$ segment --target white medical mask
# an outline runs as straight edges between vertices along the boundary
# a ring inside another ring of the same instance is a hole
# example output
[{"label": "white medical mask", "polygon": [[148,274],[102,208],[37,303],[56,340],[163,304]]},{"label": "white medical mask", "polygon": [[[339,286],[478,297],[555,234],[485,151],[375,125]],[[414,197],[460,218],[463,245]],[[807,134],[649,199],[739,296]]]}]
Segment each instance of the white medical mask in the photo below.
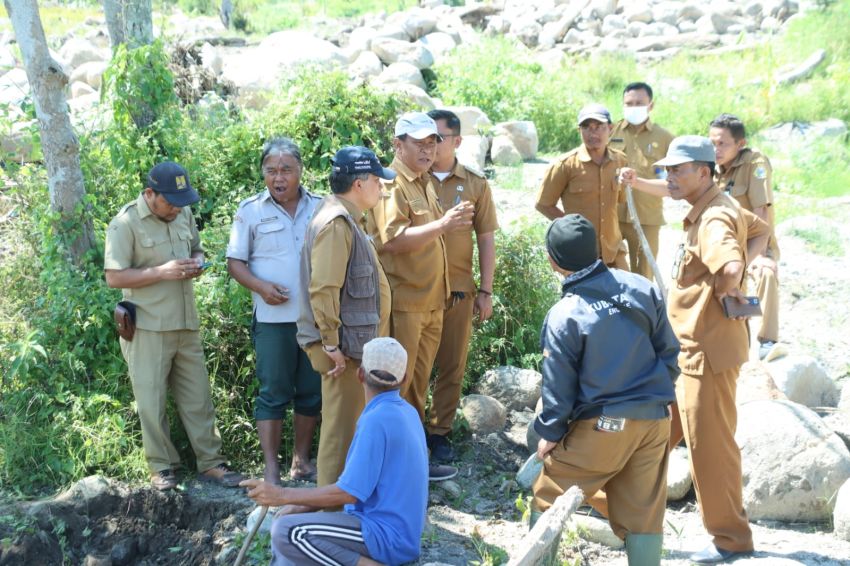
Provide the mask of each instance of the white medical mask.
[{"label": "white medical mask", "polygon": [[648,106],[624,106],[623,113],[624,111],[624,117],[631,125],[639,125],[644,123],[648,118]]}]

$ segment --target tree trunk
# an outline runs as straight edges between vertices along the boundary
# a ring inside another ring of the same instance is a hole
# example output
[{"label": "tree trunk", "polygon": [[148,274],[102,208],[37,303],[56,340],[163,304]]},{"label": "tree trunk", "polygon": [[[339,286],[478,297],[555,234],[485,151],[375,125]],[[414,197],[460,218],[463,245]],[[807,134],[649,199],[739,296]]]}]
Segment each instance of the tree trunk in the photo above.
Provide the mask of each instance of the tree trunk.
[{"label": "tree trunk", "polygon": [[36,0],[4,0],[23,59],[41,132],[41,144],[48,175],[49,196],[52,209],[60,215],[60,221],[54,229],[67,246],[73,261],[78,266],[82,265],[84,254],[94,246],[93,230],[91,220],[83,210],[85,191],[79,156],[79,143],[70,122],[64,89],[69,79],[59,64],[51,58],[40,18]]},{"label": "tree trunk", "polygon": [[126,42],[129,48],[150,44],[153,40],[152,15],[151,0],[103,0],[103,8],[113,51],[121,44]]}]

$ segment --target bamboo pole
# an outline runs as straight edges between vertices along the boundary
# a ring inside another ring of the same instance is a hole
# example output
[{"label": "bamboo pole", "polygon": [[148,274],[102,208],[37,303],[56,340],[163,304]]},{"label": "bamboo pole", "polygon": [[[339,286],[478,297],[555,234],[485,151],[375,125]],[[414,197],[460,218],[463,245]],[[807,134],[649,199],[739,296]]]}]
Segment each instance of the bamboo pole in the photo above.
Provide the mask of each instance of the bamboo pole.
[{"label": "bamboo pole", "polygon": [[559,544],[566,522],[586,498],[581,489],[576,486],[572,486],[555,500],[554,504],[539,518],[533,528],[523,539],[520,551],[508,562],[508,566],[536,566],[544,561],[545,557]]}]

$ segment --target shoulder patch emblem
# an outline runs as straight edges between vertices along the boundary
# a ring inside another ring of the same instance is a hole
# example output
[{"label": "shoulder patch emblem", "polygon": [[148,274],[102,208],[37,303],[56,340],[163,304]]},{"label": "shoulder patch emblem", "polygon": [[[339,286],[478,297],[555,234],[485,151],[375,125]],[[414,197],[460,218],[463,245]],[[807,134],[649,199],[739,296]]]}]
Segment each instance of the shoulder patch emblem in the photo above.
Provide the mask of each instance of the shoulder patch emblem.
[{"label": "shoulder patch emblem", "polygon": [[762,165],[760,165],[755,168],[754,173],[753,173],[755,178],[760,179],[765,179],[767,176],[767,172],[766,168]]}]

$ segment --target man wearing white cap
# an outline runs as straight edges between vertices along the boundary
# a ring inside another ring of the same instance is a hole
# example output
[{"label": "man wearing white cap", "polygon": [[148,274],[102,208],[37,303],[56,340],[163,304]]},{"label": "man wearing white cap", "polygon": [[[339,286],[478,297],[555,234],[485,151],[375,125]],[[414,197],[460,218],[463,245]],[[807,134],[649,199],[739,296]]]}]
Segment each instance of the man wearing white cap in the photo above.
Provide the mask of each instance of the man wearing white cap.
[{"label": "man wearing white cap", "polygon": [[[471,229],[474,209],[471,203],[464,201],[444,212],[439,203],[429,172],[436,157],[437,144],[440,139],[436,123],[426,113],[413,112],[402,115],[396,122],[394,142],[395,158],[389,167],[398,173],[396,177],[387,187],[389,193],[372,211],[367,223],[368,231],[373,238],[392,290],[391,335],[403,345],[409,356],[407,368],[409,379],[402,388],[402,394],[417,410],[423,422],[425,418],[425,405],[431,372],[441,337],[444,307],[450,295],[445,244],[442,236],[446,233]],[[431,470],[431,479],[437,481],[454,476],[457,470],[447,466],[434,466]]]},{"label": "man wearing white cap", "polygon": [[[365,344],[358,376],[366,397],[366,406],[358,420],[357,429],[349,450],[344,471],[336,483],[318,488],[286,488],[255,479],[243,481],[240,485],[251,489],[247,494],[260,505],[282,506],[272,527],[272,565],[335,564],[350,565],[406,563],[418,559],[427,506],[428,486],[428,459],[424,433],[418,413],[399,394],[408,363],[407,354],[399,342],[392,338],[376,338]],[[343,512],[313,512],[323,508],[344,505]]]}]

